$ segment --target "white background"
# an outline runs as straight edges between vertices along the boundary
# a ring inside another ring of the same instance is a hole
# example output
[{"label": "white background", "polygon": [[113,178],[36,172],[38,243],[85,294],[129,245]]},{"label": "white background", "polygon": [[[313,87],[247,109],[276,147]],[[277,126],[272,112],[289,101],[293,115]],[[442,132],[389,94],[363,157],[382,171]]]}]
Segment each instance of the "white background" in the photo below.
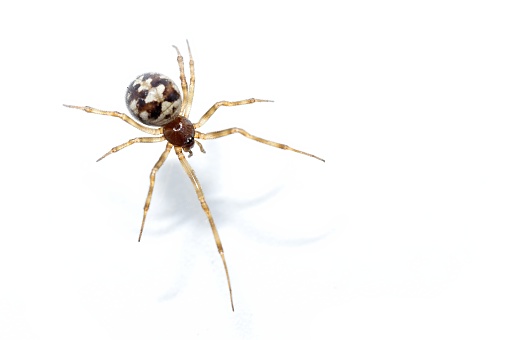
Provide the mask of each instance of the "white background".
[{"label": "white background", "polygon": [[[0,266],[0,339],[412,339],[506,339],[507,143],[507,13],[502,1],[379,1],[319,2],[149,1],[26,2],[2,4],[0,25],[2,40],[1,67],[2,134]],[[225,276],[207,220],[174,153],[160,171],[142,243],[137,241],[150,170],[164,148],[163,144],[134,145],[98,163],[94,161],[113,146],[143,134],[119,120],[64,108],[63,103],[124,111],[124,89],[136,75],[154,70],[179,79],[173,43],[187,56],[184,39],[189,38],[196,64],[196,94],[191,118],[195,120],[216,101],[258,97],[276,101],[220,110],[201,130],[205,132],[236,126],[268,139],[279,141],[326,158],[326,163],[234,136],[203,143],[207,154],[196,151],[190,161],[200,180],[224,243],[237,311],[231,313]]]}]

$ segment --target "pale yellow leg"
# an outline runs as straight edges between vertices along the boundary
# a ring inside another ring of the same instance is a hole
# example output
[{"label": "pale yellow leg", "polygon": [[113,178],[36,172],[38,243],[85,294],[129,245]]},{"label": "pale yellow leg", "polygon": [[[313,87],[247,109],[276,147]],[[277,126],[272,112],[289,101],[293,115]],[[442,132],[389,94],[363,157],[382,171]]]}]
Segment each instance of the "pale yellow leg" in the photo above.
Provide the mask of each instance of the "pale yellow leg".
[{"label": "pale yellow leg", "polygon": [[171,150],[173,146],[169,143],[167,143],[165,151],[162,154],[157,162],[152,169],[150,176],[150,184],[148,194],[145,203],[142,222],[138,240],[140,242],[144,228],[146,218],[150,205],[153,191],[155,182],[155,177],[158,170],[162,166]]},{"label": "pale yellow leg", "polygon": [[97,160],[97,162],[103,159],[109,155],[113,153],[115,153],[135,143],[153,143],[166,141],[165,136],[160,136],[162,137],[139,137],[132,139],[127,142],[112,148],[112,149]]},{"label": "pale yellow leg", "polygon": [[177,58],[180,74],[180,78],[183,95],[183,101],[181,111],[181,113],[184,113],[186,109],[188,102],[188,89],[184,68],[183,58],[178,48],[174,45],[173,46],[176,50],[178,55]]},{"label": "pale yellow leg", "polygon": [[71,108],[82,110],[86,112],[103,115],[111,116],[116,117],[121,119],[132,126],[146,133],[154,135],[159,135],[163,133],[163,128],[150,128],[142,125],[131,118],[126,114],[115,111],[106,111],[100,110],[87,106],[80,106],[68,105],[64,104],[64,106]]},{"label": "pale yellow leg", "polygon": [[203,193],[202,188],[196,176],[194,171],[185,157],[181,147],[175,147],[175,150],[178,156],[179,160],[192,183],[202,207],[209,221],[215,241],[225,269],[230,296],[230,300],[232,309],[234,312],[234,306],[233,301],[231,284],[222,244],[216,227],[212,216],[209,208],[207,204]]},{"label": "pale yellow leg", "polygon": [[188,40],[187,39],[187,44],[189,56],[190,81],[188,95],[188,99],[186,99],[187,105],[183,114],[187,119],[190,113],[193,101],[195,84],[195,76],[194,61],[191,52]]},{"label": "pale yellow leg", "polygon": [[215,112],[219,107],[224,106],[234,106],[250,104],[258,102],[274,102],[271,100],[267,100],[252,98],[238,101],[221,101],[214,104],[200,119],[194,126],[196,129],[204,125],[207,121]]},{"label": "pale yellow leg", "polygon": [[233,134],[238,133],[250,139],[267,145],[286,150],[288,150],[308,156],[319,160],[325,162],[324,159],[318,157],[314,155],[295,149],[284,144],[279,143],[271,141],[252,135],[244,130],[239,128],[231,128],[227,129],[209,133],[201,133],[196,131],[195,138],[207,140],[205,139],[214,139],[219,138]]}]

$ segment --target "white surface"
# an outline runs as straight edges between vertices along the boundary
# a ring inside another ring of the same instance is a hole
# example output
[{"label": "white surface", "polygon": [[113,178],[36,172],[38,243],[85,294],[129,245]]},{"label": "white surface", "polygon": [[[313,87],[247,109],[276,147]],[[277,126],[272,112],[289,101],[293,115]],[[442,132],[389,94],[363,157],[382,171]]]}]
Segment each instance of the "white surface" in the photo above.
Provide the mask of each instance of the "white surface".
[{"label": "white surface", "polygon": [[[113,4],[90,1],[81,5],[53,2],[2,6],[2,152],[2,184],[3,218],[0,245],[0,339],[8,339],[362,339],[425,339],[474,338],[501,339],[506,338],[506,215],[507,83],[506,12],[501,2],[396,2],[357,1],[349,4],[262,2],[162,2]],[[118,120],[63,108],[63,103],[124,111],[125,86],[139,73],[157,71],[178,79],[173,43],[187,56],[184,40],[189,38],[196,63],[197,89],[191,118],[196,119],[216,101],[256,97],[276,100],[246,107],[221,109],[201,130],[208,131],[234,126],[324,157],[326,163],[254,143],[238,136],[205,142],[206,156],[197,151],[190,161],[202,184],[223,241],[232,281],[236,312],[230,311],[224,272],[205,216],[174,154],[159,173],[143,241],[136,241],[151,169],[164,145],[135,145],[96,164],[95,160],[115,145],[143,134]]]}]

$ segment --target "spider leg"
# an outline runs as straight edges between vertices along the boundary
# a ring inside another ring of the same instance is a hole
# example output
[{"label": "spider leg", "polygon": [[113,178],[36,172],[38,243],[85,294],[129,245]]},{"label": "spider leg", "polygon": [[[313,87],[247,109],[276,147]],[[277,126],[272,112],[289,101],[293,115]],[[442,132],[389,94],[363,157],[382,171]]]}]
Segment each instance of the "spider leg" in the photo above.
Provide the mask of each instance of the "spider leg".
[{"label": "spider leg", "polygon": [[225,269],[229,291],[232,310],[234,311],[234,309],[231,284],[222,244],[216,227],[210,211],[205,199],[201,186],[196,176],[194,171],[191,167],[188,161],[185,157],[182,151],[182,147],[175,147],[176,152],[184,170],[190,179],[193,185],[199,200],[201,204],[202,208],[207,216],[211,227],[218,251],[220,255]]},{"label": "spider leg", "polygon": [[234,106],[250,104],[258,102],[274,102],[271,100],[267,100],[251,98],[247,99],[238,101],[221,101],[214,104],[200,119],[194,126],[196,129],[200,127],[206,123],[208,119],[212,116],[219,107],[224,106]]},{"label": "spider leg", "polygon": [[109,155],[113,153],[115,153],[135,143],[151,143],[162,142],[166,140],[164,136],[159,136],[161,137],[139,137],[129,140],[129,141],[117,146],[112,148],[112,149],[97,160],[97,162],[103,159]]},{"label": "spider leg", "polygon": [[150,205],[154,186],[155,182],[155,177],[158,170],[162,166],[171,150],[174,145],[167,143],[165,151],[161,155],[159,159],[156,163],[152,169],[150,176],[150,184],[148,194],[145,203],[143,215],[142,223],[139,235],[138,242],[140,242],[142,235],[145,223],[146,218]]},{"label": "spider leg", "polygon": [[178,56],[177,57],[178,67],[179,65],[180,76],[181,86],[183,94],[183,101],[181,109],[181,113],[184,113],[186,109],[188,102],[188,89],[184,68],[183,58],[178,48],[174,45],[173,44],[173,48],[175,48],[177,52]]},{"label": "spider leg", "polygon": [[198,146],[199,147],[201,152],[203,153],[207,153],[206,152],[204,148],[201,143],[197,140],[194,140],[194,141]]},{"label": "spider leg", "polygon": [[184,111],[182,111],[184,116],[188,118],[191,108],[193,102],[195,83],[195,75],[194,62],[188,40],[187,39],[187,44],[189,56],[190,81],[188,94],[188,98],[186,99],[187,105]]},{"label": "spider leg", "polygon": [[115,111],[106,111],[100,110],[87,106],[80,106],[68,105],[64,104],[65,108],[66,107],[82,110],[86,112],[91,113],[110,116],[117,117],[121,119],[132,126],[146,133],[154,135],[158,135],[163,133],[163,128],[150,128],[142,125],[131,118],[125,114]]},{"label": "spider leg", "polygon": [[325,160],[314,155],[295,149],[284,144],[279,143],[268,140],[252,135],[244,130],[239,128],[230,128],[227,129],[209,133],[205,133],[195,132],[195,138],[204,139],[204,140],[209,139],[214,139],[219,138],[233,134],[238,133],[250,139],[267,145],[286,150],[288,150],[308,156],[312,157],[321,161],[325,162]]}]

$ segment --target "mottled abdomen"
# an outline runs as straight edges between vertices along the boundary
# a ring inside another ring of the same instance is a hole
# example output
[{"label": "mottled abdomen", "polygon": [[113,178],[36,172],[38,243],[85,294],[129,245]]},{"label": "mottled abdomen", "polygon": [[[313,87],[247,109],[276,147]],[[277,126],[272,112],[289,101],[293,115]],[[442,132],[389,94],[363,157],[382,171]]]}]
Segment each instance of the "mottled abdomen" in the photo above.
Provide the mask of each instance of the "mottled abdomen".
[{"label": "mottled abdomen", "polygon": [[181,108],[182,98],[176,84],[169,77],[156,73],[146,73],[136,78],[128,87],[126,95],[126,104],[133,117],[147,125],[158,126],[163,126],[179,115]]}]

